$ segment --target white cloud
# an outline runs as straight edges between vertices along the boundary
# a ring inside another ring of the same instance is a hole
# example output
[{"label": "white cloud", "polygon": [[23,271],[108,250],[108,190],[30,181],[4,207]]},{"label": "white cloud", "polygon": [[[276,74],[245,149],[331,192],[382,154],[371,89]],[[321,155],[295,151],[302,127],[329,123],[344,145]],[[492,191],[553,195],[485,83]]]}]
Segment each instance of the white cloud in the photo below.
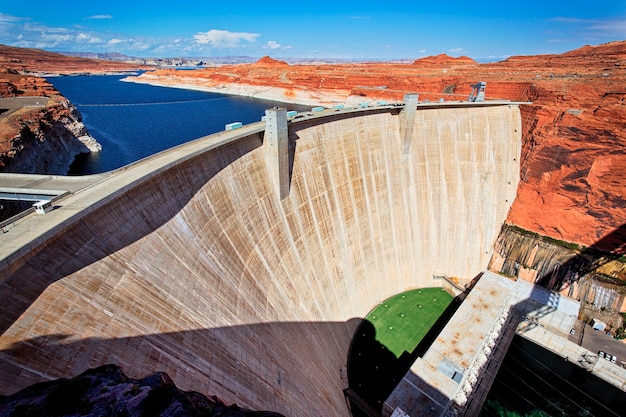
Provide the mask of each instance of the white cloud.
[{"label": "white cloud", "polygon": [[25,19],[9,15],[5,14],[0,12],[0,22],[17,22],[25,20]]},{"label": "white cloud", "polygon": [[587,19],[564,17],[556,17],[549,20],[558,23],[569,24],[576,27],[576,31],[583,31],[591,35],[603,37],[611,39],[618,40],[626,38],[626,26],[624,18],[606,19]]},{"label": "white cloud", "polygon": [[57,45],[72,40],[73,36],[71,34],[63,33],[42,33],[40,38],[42,42]]},{"label": "white cloud", "polygon": [[100,15],[95,15],[87,17],[84,19],[92,20],[111,19],[113,18],[112,15],[108,14],[98,14]]},{"label": "white cloud", "polygon": [[104,42],[101,38],[85,33],[78,33],[76,36],[76,42],[81,43],[97,44],[104,43]]},{"label": "white cloud", "polygon": [[275,41],[268,41],[267,44],[267,48],[274,50],[274,49],[278,49],[282,46],[280,44]]},{"label": "white cloud", "polygon": [[[168,37],[128,35],[123,33],[116,33],[90,30],[90,27],[75,25],[67,28],[51,27],[27,18],[17,17],[0,13],[0,44],[31,48],[39,48],[54,51],[62,51],[117,52],[133,56],[163,57],[192,56],[210,56],[223,54],[240,53],[240,49],[247,49],[246,53],[260,55],[265,50],[286,50],[291,48],[273,40],[257,43],[260,34],[248,32],[235,32],[214,29],[206,32]],[[108,15],[97,15],[90,18],[109,18]]]},{"label": "white cloud", "polygon": [[196,33],[193,37],[197,44],[207,44],[213,47],[218,48],[235,47],[240,46],[242,41],[250,42],[254,42],[260,34],[244,32],[233,32],[222,30],[213,29],[205,32]]},{"label": "white cloud", "polygon": [[463,54],[467,52],[463,49],[465,48],[452,48],[454,49],[450,49],[448,52],[452,54]]}]

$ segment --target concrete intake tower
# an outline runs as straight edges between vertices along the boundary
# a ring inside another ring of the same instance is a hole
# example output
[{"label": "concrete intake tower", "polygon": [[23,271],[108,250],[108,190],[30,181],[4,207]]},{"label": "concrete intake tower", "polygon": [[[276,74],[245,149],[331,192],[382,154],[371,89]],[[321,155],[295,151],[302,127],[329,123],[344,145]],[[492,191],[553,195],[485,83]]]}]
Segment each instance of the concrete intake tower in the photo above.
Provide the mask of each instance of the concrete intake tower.
[{"label": "concrete intake tower", "polygon": [[66,187],[72,193],[54,203],[55,209],[44,215],[30,215],[6,227],[0,238],[0,395],[6,395],[39,381],[74,376],[88,368],[108,363],[119,364],[130,377],[142,377],[157,370],[167,372],[181,389],[198,391],[247,408],[276,411],[287,416],[349,416],[342,376],[351,340],[360,320],[379,302],[407,289],[434,286],[433,276],[447,276],[469,281],[487,267],[494,242],[517,192],[522,123],[517,103],[499,102],[416,103],[417,98],[406,105],[323,111],[286,120],[279,109],[268,110],[266,121],[202,138],[112,172],[88,178],[38,177],[38,188]]}]

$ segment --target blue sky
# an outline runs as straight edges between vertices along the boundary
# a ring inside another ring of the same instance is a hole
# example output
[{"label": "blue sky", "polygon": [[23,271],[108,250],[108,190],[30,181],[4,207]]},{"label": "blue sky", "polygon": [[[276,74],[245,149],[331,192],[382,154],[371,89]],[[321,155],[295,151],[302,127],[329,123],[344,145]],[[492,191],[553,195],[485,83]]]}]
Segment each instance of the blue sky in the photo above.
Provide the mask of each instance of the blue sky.
[{"label": "blue sky", "polygon": [[64,2],[29,0],[0,0],[0,43],[14,46],[40,48],[52,51],[97,52],[114,52],[143,57],[203,57],[237,55],[260,57],[264,55],[280,58],[411,59],[443,53],[453,56],[466,55],[478,60],[499,60],[510,56],[565,52],[587,44],[596,45],[610,41],[626,39],[626,0],[569,1],[531,0],[513,2],[504,0],[446,1],[324,1],[278,1],[274,2],[171,0],[166,2],[127,0]]}]

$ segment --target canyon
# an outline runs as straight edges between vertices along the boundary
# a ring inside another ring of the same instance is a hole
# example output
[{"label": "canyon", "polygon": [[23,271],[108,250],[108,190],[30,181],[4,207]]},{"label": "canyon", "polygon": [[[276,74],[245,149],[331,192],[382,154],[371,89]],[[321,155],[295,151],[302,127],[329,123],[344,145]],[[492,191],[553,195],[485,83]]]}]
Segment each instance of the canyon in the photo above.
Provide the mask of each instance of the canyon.
[{"label": "canyon", "polygon": [[[534,281],[569,281],[578,270],[568,254],[524,234],[528,231],[623,255],[623,127],[624,43],[613,43],[556,56],[511,58],[509,63],[478,64],[467,58],[434,57],[407,64],[335,65],[309,68],[265,58],[255,64],[189,72],[155,71],[134,81],[218,89],[227,93],[254,94],[293,95],[292,100],[318,99],[326,106],[401,99],[407,92],[419,93],[421,101],[465,102],[475,81],[487,81],[487,97],[514,100],[528,104],[428,106],[419,109],[408,135],[400,107],[372,108],[360,114],[330,113],[324,121],[306,118],[290,125],[290,188],[285,196],[275,190],[262,123],[200,139],[150,159],[150,172],[132,165],[87,190],[68,197],[60,207],[31,221],[59,223],[26,249],[10,254],[0,272],[0,291],[14,302],[1,306],[0,362],[6,371],[0,378],[3,394],[39,381],[78,374],[86,368],[111,363],[120,364],[134,379],[162,369],[183,389],[198,389],[252,409],[271,409],[287,415],[347,415],[342,389],[346,353],[360,318],[382,299],[407,288],[432,286],[440,275],[471,280],[491,262],[491,268]],[[25,223],[0,235],[0,249],[9,245]],[[552,215],[540,215],[523,204],[540,205]],[[397,142],[405,133],[412,142],[405,152]],[[526,230],[500,229],[505,220]],[[564,227],[557,222],[574,219],[582,223]],[[577,245],[578,260],[591,252]],[[562,264],[567,275],[552,274]],[[212,77],[228,76],[211,87]],[[584,194],[585,204],[573,204]]]},{"label": "canyon", "polygon": [[[253,64],[228,65],[192,70],[161,69],[128,78],[129,81],[242,95],[313,105],[357,104],[364,101],[385,100],[401,100],[404,93],[418,93],[421,100],[465,100],[471,92],[471,85],[477,81],[487,82],[486,97],[530,102],[522,108],[522,130],[521,182],[507,221],[528,230],[557,239],[589,247],[626,223],[626,199],[623,192],[626,180],[626,41],[617,41],[597,46],[587,46],[559,55],[516,56],[500,62],[480,64],[467,57],[452,58],[444,54],[415,60],[412,64],[376,63],[313,65],[297,65],[266,57]],[[53,94],[57,100],[62,100],[45,80],[23,74],[53,73],[57,74],[104,73],[154,69],[145,65],[66,56],[36,49],[16,48],[0,45],[0,67],[5,67],[0,82],[0,96],[8,96]],[[10,146],[22,126],[4,121],[0,127],[0,152],[3,163],[33,173],[32,163],[11,162],[18,151]],[[79,117],[65,101],[57,110],[39,115],[32,111],[26,118],[36,124],[39,119],[48,120],[71,115],[74,120]],[[53,172],[60,173],[72,157],[68,156]],[[40,170],[53,164],[49,161],[40,164]],[[85,136],[80,130],[74,136]],[[626,241],[619,233],[616,238]],[[33,159],[25,156],[22,161]]]},{"label": "canyon", "polygon": [[[128,77],[130,81],[250,96],[304,104],[331,106],[381,100],[401,100],[405,93],[418,93],[421,101],[466,100],[471,92],[471,84],[481,81],[487,82],[486,99],[507,99],[529,103],[521,107],[522,129],[521,182],[507,221],[528,230],[560,240],[591,246],[626,223],[626,198],[623,191],[626,184],[626,50],[626,41],[621,41],[595,46],[587,46],[559,55],[517,56],[500,62],[480,64],[467,57],[454,58],[444,55],[419,59],[410,64],[376,63],[322,65],[292,65],[266,56],[254,64],[234,65],[193,70],[162,69],[145,73],[138,77]],[[626,237],[619,234],[615,238],[626,242]]]},{"label": "canyon", "polygon": [[[101,150],[101,146],[88,132],[76,107],[58,92],[43,76],[86,74],[130,73],[138,70],[150,68],[149,66],[67,56],[38,49],[12,47],[4,45],[0,45],[0,142],[0,172],[11,172],[65,175],[76,155],[80,153],[97,152]],[[42,99],[26,100],[38,97]]]}]

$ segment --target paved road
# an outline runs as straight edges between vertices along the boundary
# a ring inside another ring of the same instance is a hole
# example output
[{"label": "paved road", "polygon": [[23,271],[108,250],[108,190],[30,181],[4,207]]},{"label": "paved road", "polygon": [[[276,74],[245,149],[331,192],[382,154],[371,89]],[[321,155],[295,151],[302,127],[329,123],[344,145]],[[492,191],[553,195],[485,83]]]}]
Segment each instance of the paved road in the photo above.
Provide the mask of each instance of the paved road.
[{"label": "paved road", "polygon": [[[626,367],[626,343],[615,339],[611,336],[602,331],[596,331],[590,326],[578,321],[574,328],[577,334],[569,336],[569,340],[578,344],[592,352],[597,354],[600,351],[607,352],[617,357],[617,364],[623,362]],[[582,337],[582,345],[581,342],[581,335]]]},{"label": "paved road", "polygon": [[43,107],[47,105],[48,99],[47,97],[15,97],[11,98],[0,98],[0,118],[5,117],[18,110],[24,107]]}]

